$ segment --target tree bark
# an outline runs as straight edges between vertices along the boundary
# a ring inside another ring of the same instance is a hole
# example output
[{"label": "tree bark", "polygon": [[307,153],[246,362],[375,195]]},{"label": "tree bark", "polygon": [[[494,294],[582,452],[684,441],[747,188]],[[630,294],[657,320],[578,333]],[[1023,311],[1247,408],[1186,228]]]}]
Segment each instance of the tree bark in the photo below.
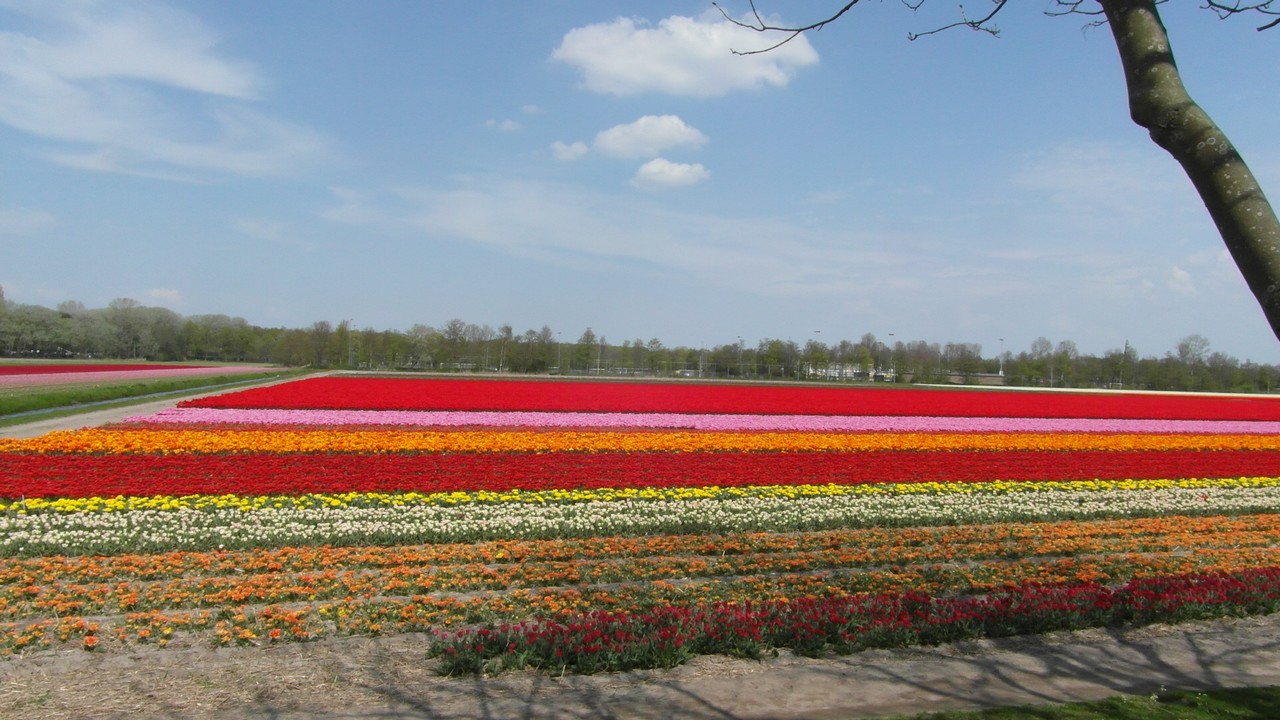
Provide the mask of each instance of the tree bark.
[{"label": "tree bark", "polygon": [[1155,0],[1098,0],[1109,22],[1124,70],[1133,122],[1148,130],[1153,141],[1176,158],[1197,190],[1235,262],[1259,304],[1274,333],[1280,339],[1280,221],[1246,163],[1218,126],[1191,98],[1182,83]]}]

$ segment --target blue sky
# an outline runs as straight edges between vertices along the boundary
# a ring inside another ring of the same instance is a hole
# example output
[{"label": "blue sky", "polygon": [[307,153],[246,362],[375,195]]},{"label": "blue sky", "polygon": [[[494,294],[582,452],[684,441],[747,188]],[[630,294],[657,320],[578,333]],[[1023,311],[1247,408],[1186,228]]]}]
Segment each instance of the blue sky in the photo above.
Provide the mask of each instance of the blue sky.
[{"label": "blue sky", "polygon": [[[1106,28],[1087,29],[1085,17],[1044,17],[1045,3],[1014,3],[999,17],[1000,38],[959,30],[910,42],[906,35],[957,20],[958,5],[939,0],[914,13],[894,1],[858,6],[839,22],[767,54],[743,57],[729,51],[765,47],[771,40],[730,27],[708,2],[340,2],[328,0],[122,2],[0,0],[0,284],[11,301],[51,306],[74,299],[96,308],[122,296],[190,315],[225,312],[264,326],[302,327],[320,319],[388,330],[463,320],[522,331],[548,324],[568,341],[589,327],[613,343],[656,337],[671,345],[708,346],[767,338],[916,340],[981,343],[985,354],[1026,350],[1039,335],[1097,354],[1131,343],[1142,355],[1163,355],[1193,332],[1240,360],[1280,363],[1280,349],[1185,176],[1129,119],[1115,47]],[[1188,89],[1236,144],[1275,202],[1279,190],[1280,30],[1259,34],[1250,19],[1221,22],[1189,0],[1161,6]],[[759,2],[782,23],[809,22],[837,7],[834,1]],[[746,2],[726,1],[729,13],[746,13]]]}]

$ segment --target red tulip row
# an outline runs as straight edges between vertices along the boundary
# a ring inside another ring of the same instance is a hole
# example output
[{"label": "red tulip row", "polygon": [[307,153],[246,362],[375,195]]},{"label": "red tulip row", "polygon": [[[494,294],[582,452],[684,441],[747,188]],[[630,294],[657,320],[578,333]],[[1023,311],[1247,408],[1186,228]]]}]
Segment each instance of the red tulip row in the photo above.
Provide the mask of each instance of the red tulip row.
[{"label": "red tulip row", "polygon": [[1280,566],[1203,574],[1139,578],[1114,588],[1092,582],[1045,585],[1032,582],[980,596],[938,597],[919,591],[870,596],[859,595],[824,598],[794,598],[780,601],[715,603],[701,606],[660,606],[637,612],[595,611],[579,615],[437,634],[430,653],[442,658],[444,673],[477,673],[525,666],[591,672],[674,666],[696,654],[722,654],[756,657],[773,648],[788,648],[800,654],[848,653],[870,648],[904,646],[1092,627],[1212,618],[1226,615],[1270,613],[1280,609]]},{"label": "red tulip row", "polygon": [[853,453],[533,453],[351,454],[121,455],[72,455],[0,454],[0,497],[97,497],[194,494],[285,495],[316,493],[421,491],[425,492],[535,490],[592,488],[951,482],[1090,480],[1095,479],[1280,476],[1280,450],[1272,451],[1151,451],[1113,452],[996,451],[942,452],[876,451]]},{"label": "red tulip row", "polygon": [[1239,420],[1280,420],[1280,400],[1266,397],[1230,397],[1141,394],[1059,393],[977,390],[759,386],[591,381],[557,382],[531,380],[414,379],[323,377],[182,402],[183,407],[238,408],[599,412],[627,412],[909,416]]}]

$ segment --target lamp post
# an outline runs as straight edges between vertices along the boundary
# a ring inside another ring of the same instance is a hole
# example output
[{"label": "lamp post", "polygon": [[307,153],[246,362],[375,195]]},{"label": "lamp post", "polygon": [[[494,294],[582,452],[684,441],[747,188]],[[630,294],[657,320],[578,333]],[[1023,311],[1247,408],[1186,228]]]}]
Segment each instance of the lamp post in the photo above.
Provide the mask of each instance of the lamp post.
[{"label": "lamp post", "polygon": [[347,324],[347,335],[348,367],[354,368],[355,364],[355,350],[353,345],[352,338],[354,323],[354,319],[346,320]]},{"label": "lamp post", "polygon": [[999,338],[1000,344],[999,369],[999,373],[1000,377],[1004,376],[1003,368],[1004,350],[1003,351],[1004,338]]},{"label": "lamp post", "polygon": [[[816,352],[821,342],[821,330],[813,330],[814,338],[814,351],[815,349],[814,357],[816,360]],[[808,374],[813,375],[817,364],[812,360],[811,361]]]},{"label": "lamp post", "polygon": [[896,355],[894,342],[893,339],[896,334],[891,332],[887,334],[890,338],[890,348],[891,370],[890,382],[896,383]]},{"label": "lamp post", "polygon": [[564,369],[562,365],[562,346],[561,333],[556,331],[557,349],[557,375],[564,375]]}]

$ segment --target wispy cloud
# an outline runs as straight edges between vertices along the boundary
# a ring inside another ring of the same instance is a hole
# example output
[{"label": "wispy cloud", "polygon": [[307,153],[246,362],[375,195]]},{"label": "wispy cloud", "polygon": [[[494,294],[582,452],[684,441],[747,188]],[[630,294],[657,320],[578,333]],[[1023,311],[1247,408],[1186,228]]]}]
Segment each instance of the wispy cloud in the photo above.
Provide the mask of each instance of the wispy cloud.
[{"label": "wispy cloud", "polygon": [[1190,273],[1180,267],[1174,266],[1170,272],[1168,280],[1168,285],[1171,290],[1177,294],[1193,296],[1200,294],[1194,283]]},{"label": "wispy cloud", "polygon": [[180,291],[170,288],[155,288],[145,291],[144,296],[150,300],[160,304],[171,309],[184,306],[186,303],[185,299]]},{"label": "wispy cloud", "polygon": [[550,147],[553,155],[557,160],[564,161],[570,161],[578,159],[588,153],[589,149],[585,143],[581,142],[566,143],[561,141],[554,141]]},{"label": "wispy cloud", "polygon": [[799,68],[819,62],[817,53],[803,35],[768,53],[753,55],[736,55],[731,51],[758,47],[761,40],[757,33],[730,23],[714,10],[698,18],[673,16],[660,20],[655,27],[643,19],[618,18],[610,22],[589,25],[569,31],[552,55],[553,59],[570,64],[581,72],[583,86],[590,91],[621,96],[643,93],[661,93],[686,96],[708,97],[769,86],[785,86]]},{"label": "wispy cloud", "polygon": [[48,212],[36,209],[17,207],[19,208],[0,208],[0,235],[27,235],[52,225],[56,222],[55,216]]},{"label": "wispy cloud", "polygon": [[764,296],[791,295],[819,297],[880,289],[895,276],[912,276],[924,284],[943,265],[905,253],[867,250],[873,244],[851,232],[833,233],[798,227],[774,219],[676,212],[640,196],[601,194],[545,183],[473,179],[461,187],[447,190],[416,188],[381,193],[344,191],[335,196],[335,208],[325,215],[329,220],[399,237],[417,237],[431,243],[468,242],[538,262],[567,267],[598,265],[627,268],[638,275],[653,273]]},{"label": "wispy cloud", "polygon": [[1176,164],[1154,146],[1083,141],[1067,141],[1038,152],[1024,155],[1012,177],[1012,188],[1031,193],[1046,204],[1044,211],[1063,219],[1070,219],[1074,227],[1141,226],[1168,216],[1168,210],[1181,206],[1180,215],[1187,212],[1184,201],[1189,185]]},{"label": "wispy cloud", "polygon": [[486,127],[505,133],[510,133],[517,132],[523,129],[522,124],[517,121],[509,119],[499,120],[491,119],[486,121]]},{"label": "wispy cloud", "polygon": [[[251,64],[218,53],[218,36],[192,15],[161,3],[34,2],[0,5],[0,15],[25,22],[27,30],[0,33],[0,122],[49,142],[48,156],[55,162],[83,169],[191,180],[206,172],[252,175],[287,173],[328,153],[328,140],[316,131],[273,117],[250,106],[266,94],[267,83]],[[191,95],[203,102],[189,103]]]},{"label": "wispy cloud", "polygon": [[234,222],[234,226],[237,231],[253,239],[267,242],[278,245],[299,248],[309,251],[313,251],[318,247],[313,243],[301,240],[288,223],[276,220],[270,220],[259,218],[243,218]]}]

